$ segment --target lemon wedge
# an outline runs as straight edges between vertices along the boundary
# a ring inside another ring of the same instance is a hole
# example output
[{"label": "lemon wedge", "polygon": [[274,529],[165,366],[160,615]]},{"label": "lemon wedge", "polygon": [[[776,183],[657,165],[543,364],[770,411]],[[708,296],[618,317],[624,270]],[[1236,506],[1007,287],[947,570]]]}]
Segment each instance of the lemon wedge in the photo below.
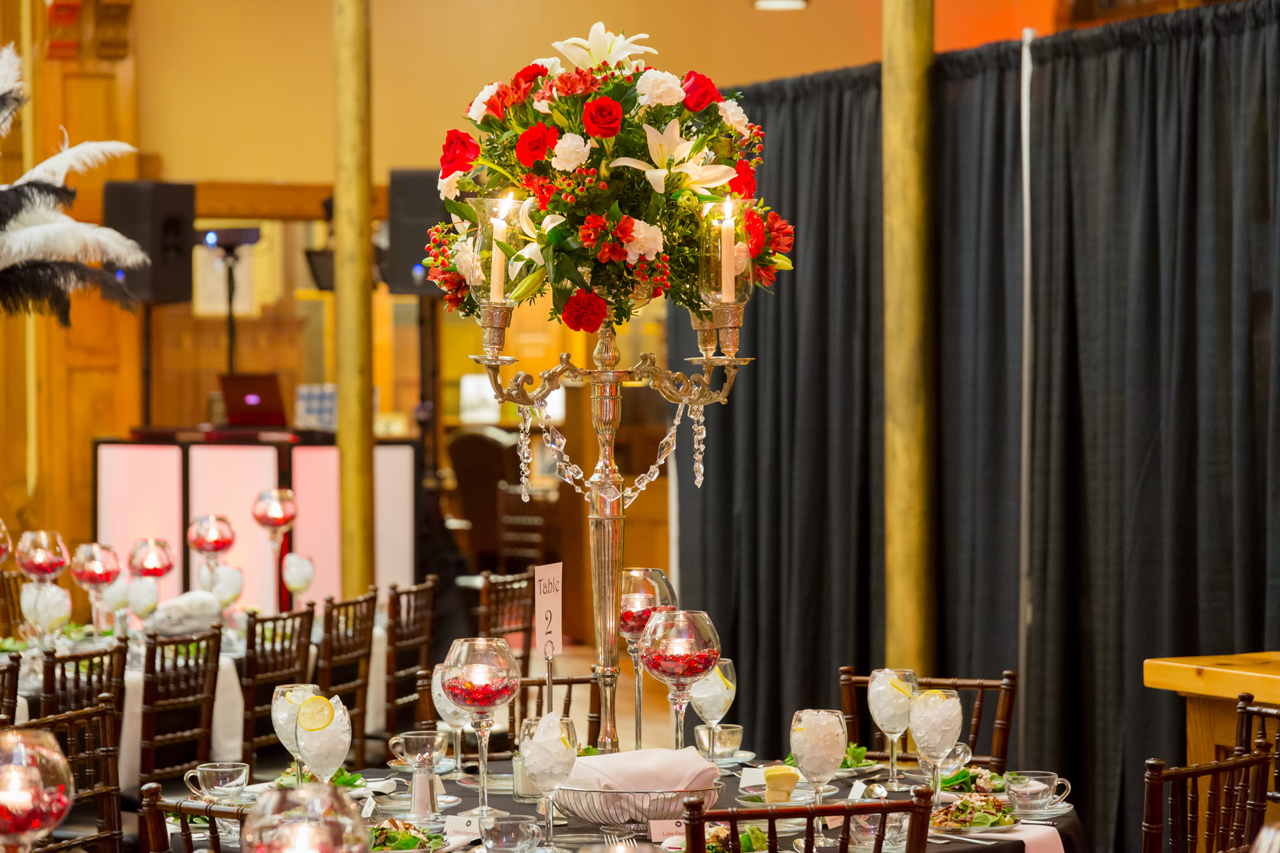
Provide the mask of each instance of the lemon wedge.
[{"label": "lemon wedge", "polygon": [[925,691],[924,695],[928,695],[945,696],[945,694],[941,690],[935,689]]},{"label": "lemon wedge", "polygon": [[723,685],[726,689],[733,689],[734,685],[729,682],[721,670],[717,667],[715,671],[721,681]]},{"label": "lemon wedge", "polygon": [[904,695],[910,697],[912,694],[911,690],[900,680],[897,678],[892,678],[888,681],[894,688]]},{"label": "lemon wedge", "polygon": [[313,693],[299,689],[295,689],[286,692],[285,697],[287,702],[294,705],[302,705],[306,700],[314,695]]},{"label": "lemon wedge", "polygon": [[312,696],[303,703],[298,713],[298,725],[306,731],[312,732],[321,730],[327,727],[334,719],[334,710],[329,700],[319,696]]}]

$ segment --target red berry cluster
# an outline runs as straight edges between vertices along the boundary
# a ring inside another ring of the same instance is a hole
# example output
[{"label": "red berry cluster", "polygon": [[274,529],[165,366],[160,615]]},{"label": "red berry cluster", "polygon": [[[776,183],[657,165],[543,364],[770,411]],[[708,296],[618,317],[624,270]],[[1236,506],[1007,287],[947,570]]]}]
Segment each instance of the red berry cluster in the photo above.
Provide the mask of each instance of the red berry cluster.
[{"label": "red berry cluster", "polygon": [[444,682],[444,691],[454,703],[463,708],[479,711],[491,710],[507,703],[514,695],[518,688],[519,682],[518,678],[501,678],[489,683],[474,683],[463,677],[456,677]]},{"label": "red berry cluster", "polygon": [[669,278],[669,258],[668,254],[661,254],[651,261],[641,257],[633,267],[633,271],[638,281],[653,284],[652,298],[657,298],[663,295],[670,287]]},{"label": "red berry cluster", "polygon": [[740,137],[738,143],[739,158],[749,160],[751,167],[758,168],[762,163],[764,131],[760,125],[749,123],[747,134]]},{"label": "red berry cluster", "polygon": [[440,223],[429,230],[429,242],[424,248],[432,265],[449,265],[451,261],[450,254],[452,243],[451,235],[447,233],[453,227],[447,223]]}]

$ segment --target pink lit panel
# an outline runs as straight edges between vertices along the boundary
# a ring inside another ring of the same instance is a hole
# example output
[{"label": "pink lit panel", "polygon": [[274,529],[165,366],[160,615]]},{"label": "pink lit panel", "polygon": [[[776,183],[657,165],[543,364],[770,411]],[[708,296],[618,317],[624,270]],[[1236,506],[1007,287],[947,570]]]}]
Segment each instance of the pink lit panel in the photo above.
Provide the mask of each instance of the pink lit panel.
[{"label": "pink lit panel", "polygon": [[414,451],[412,446],[388,444],[374,447],[374,460],[376,580],[378,588],[384,599],[388,585],[395,583],[402,589],[414,583]]},{"label": "pink lit panel", "polygon": [[298,511],[294,532],[293,552],[311,558],[315,567],[315,575],[311,587],[295,603],[295,609],[307,600],[317,603],[317,619],[322,611],[325,597],[332,596],[337,600],[342,600],[339,486],[339,452],[335,446],[304,446],[292,448],[292,479]]},{"label": "pink lit panel", "polygon": [[[277,581],[269,535],[253,520],[251,509],[256,496],[262,491],[278,487],[277,450],[273,447],[222,445],[197,445],[189,447],[189,497],[191,515],[220,514],[228,517],[236,534],[235,544],[221,559],[241,569],[244,575],[244,588],[236,607],[253,607],[266,614],[277,613]],[[197,578],[195,571],[201,558],[192,551],[191,558],[193,589]]]},{"label": "pink lit panel", "polygon": [[[135,539],[150,537],[167,539],[177,559],[184,544],[185,522],[182,516],[182,455],[179,447],[126,444],[100,444],[97,449],[98,489],[97,494],[97,530],[98,542],[112,546],[124,564]],[[182,592],[181,561],[159,584],[161,601],[170,598]],[[68,547],[73,548],[80,543],[67,542]]]}]

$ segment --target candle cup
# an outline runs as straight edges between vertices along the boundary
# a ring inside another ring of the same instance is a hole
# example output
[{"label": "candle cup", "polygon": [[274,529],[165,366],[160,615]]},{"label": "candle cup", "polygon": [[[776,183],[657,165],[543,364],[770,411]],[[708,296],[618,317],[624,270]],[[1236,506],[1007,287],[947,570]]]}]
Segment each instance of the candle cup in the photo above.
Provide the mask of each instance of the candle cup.
[{"label": "candle cup", "polygon": [[506,814],[488,806],[488,748],[490,733],[494,725],[494,711],[510,702],[519,690],[520,671],[514,655],[504,640],[494,638],[456,639],[447,657],[441,679],[444,692],[455,705],[470,712],[479,747],[479,807],[463,813],[468,816],[487,817]]},{"label": "candle cup", "polygon": [[273,554],[272,575],[277,576],[281,569],[281,555],[283,544],[283,536],[290,531],[296,522],[297,508],[295,497],[291,489],[271,489],[260,493],[254,503],[251,511],[255,522],[269,533]]},{"label": "candle cup", "polygon": [[742,324],[743,307],[750,299],[755,286],[754,261],[751,252],[753,241],[746,225],[749,218],[753,223],[760,219],[751,200],[730,200],[725,202],[704,204],[701,212],[699,262],[699,288],[703,301],[711,310],[713,327],[718,331],[721,352],[727,357],[735,358],[738,347],[738,330]]},{"label": "candle cup", "polygon": [[713,624],[706,612],[675,610],[653,614],[639,641],[641,661],[648,673],[669,686],[668,698],[677,715],[676,749],[684,748],[684,716],[691,697],[690,690],[692,685],[715,668],[720,656],[720,640]]},{"label": "candle cup", "polygon": [[[498,243],[512,245],[521,233],[519,214],[522,197],[509,190],[500,197],[470,199],[469,202],[475,211],[478,225],[472,247],[477,265],[481,274],[468,276],[468,283],[473,297],[482,308],[494,306],[514,307],[515,303],[509,297],[515,283],[507,281],[507,268],[510,258],[506,257]],[[509,323],[509,314],[505,322]]]},{"label": "candle cup", "polygon": [[235,533],[227,517],[219,515],[205,515],[195,517],[189,525],[186,536],[189,546],[203,556],[210,572],[214,571],[218,562],[218,558],[232,547],[235,541]]},{"label": "candle cup", "polygon": [[103,590],[115,582],[121,574],[121,566],[117,555],[110,546],[97,543],[86,543],[77,547],[70,564],[71,577],[88,593],[91,605],[91,637],[96,638],[102,635],[101,595]]}]

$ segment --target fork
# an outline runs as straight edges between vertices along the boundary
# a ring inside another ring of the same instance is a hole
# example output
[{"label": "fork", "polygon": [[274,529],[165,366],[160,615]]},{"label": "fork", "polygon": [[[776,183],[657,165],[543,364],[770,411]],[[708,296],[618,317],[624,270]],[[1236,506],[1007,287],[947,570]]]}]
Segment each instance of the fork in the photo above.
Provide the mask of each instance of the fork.
[{"label": "fork", "polygon": [[982,840],[960,835],[948,835],[944,836],[939,834],[929,833],[929,840],[935,842],[949,842],[954,841],[965,842],[978,845],[989,846],[996,844],[997,842],[990,840]]}]

